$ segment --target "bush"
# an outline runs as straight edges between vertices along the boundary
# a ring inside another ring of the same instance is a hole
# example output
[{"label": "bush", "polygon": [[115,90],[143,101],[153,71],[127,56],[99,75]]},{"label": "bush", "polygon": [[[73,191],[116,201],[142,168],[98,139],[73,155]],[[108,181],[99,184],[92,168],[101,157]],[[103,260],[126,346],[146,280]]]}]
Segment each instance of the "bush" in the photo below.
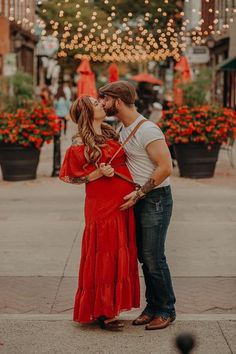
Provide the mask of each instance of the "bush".
[{"label": "bush", "polygon": [[8,112],[16,112],[20,108],[24,107],[25,103],[30,100],[33,100],[34,96],[33,78],[30,74],[18,72],[11,76],[3,78],[1,85],[1,97],[0,95],[1,103],[1,110]]},{"label": "bush", "polygon": [[13,144],[17,143],[25,147],[35,147],[39,149],[43,144],[45,142],[50,143],[54,135],[56,135],[61,130],[60,120],[55,113],[53,109],[48,107],[44,107],[40,105],[31,106],[30,110],[24,109],[18,109],[16,113],[7,113],[7,112],[0,114],[0,141]]},{"label": "bush", "polygon": [[166,112],[161,120],[158,124],[164,133],[168,144],[189,143],[204,143],[208,145],[218,143],[220,144],[234,138],[236,134],[236,112],[231,109],[221,107],[209,106],[203,106],[191,108],[185,106],[183,107],[175,108]]},{"label": "bush", "polygon": [[192,82],[181,84],[179,86],[183,91],[184,104],[185,104],[190,107],[198,106],[207,104],[208,100],[208,95],[210,91],[212,82],[212,69],[208,68],[203,68],[205,69],[201,69]]}]

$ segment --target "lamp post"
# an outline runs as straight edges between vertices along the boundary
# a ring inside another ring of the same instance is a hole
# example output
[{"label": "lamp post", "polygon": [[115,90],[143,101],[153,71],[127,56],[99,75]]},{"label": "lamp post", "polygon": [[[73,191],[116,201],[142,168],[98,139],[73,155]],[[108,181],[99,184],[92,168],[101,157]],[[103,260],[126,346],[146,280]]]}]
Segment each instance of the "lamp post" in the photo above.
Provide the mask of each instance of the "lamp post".
[{"label": "lamp post", "polygon": [[206,39],[206,43],[209,49],[212,50],[214,48],[215,44],[215,38],[211,35],[209,35]]},{"label": "lamp post", "polygon": [[211,94],[211,98],[214,102],[215,100],[215,91],[216,77],[215,66],[216,68],[215,62],[215,58],[213,50],[215,46],[216,40],[215,42],[215,38],[211,35],[209,35],[206,39],[206,44],[209,49],[210,55],[210,63],[212,66],[213,73],[212,74],[212,81]]},{"label": "lamp post", "polygon": [[16,53],[17,57],[17,65],[18,69],[21,69],[21,61],[20,50],[22,47],[23,42],[23,38],[19,32],[18,31],[13,40],[14,45],[14,49]]},{"label": "lamp post", "polygon": [[[59,77],[58,66],[58,62],[54,58],[55,55],[59,47],[59,44],[57,39],[49,35],[46,39],[39,41],[36,51],[36,55],[38,58],[38,70],[42,70],[38,74],[38,83],[39,85],[43,83],[45,86],[45,80],[48,86],[51,82],[53,87],[57,83],[53,83],[53,78],[54,80],[57,72]],[[61,131],[54,136],[53,147],[53,168],[51,176],[54,177],[58,177],[60,169],[61,163]],[[40,57],[42,61],[42,67],[40,67]],[[40,5],[41,1],[38,1],[38,5]],[[44,71],[46,69],[46,77]],[[41,81],[42,78],[42,83]]]},{"label": "lamp post", "polygon": [[53,147],[53,166],[52,177],[58,177],[59,175],[61,164],[61,119],[60,121],[60,131],[54,136]]}]

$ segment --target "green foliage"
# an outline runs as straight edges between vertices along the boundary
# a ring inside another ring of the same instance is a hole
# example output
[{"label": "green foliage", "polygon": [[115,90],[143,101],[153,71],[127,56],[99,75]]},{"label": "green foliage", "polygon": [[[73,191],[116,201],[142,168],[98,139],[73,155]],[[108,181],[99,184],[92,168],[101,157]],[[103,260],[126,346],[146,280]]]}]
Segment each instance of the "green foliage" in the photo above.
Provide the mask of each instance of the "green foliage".
[{"label": "green foliage", "polygon": [[[148,5],[144,5],[144,0],[113,0],[106,4],[100,0],[96,0],[85,3],[84,0],[71,0],[68,2],[56,2],[49,0],[45,0],[39,8],[39,16],[45,21],[47,34],[51,34],[56,30],[58,33],[57,37],[60,43],[64,44],[71,64],[75,54],[89,54],[85,47],[75,49],[70,45],[72,41],[79,44],[89,33],[95,21],[101,26],[101,30],[96,29],[96,33],[94,33],[94,40],[97,44],[102,42],[100,36],[103,29],[107,27],[108,22],[108,18],[111,14],[111,7],[115,6],[115,15],[112,21],[113,26],[109,30],[108,38],[112,41],[112,35],[118,29],[122,30],[120,36],[124,38],[121,42],[127,42],[127,32],[122,29],[123,18],[126,18],[133,33],[133,38],[141,35],[137,25],[138,21],[143,21],[143,29],[148,31],[152,34],[154,39],[159,42],[160,33],[156,32],[159,29],[166,31],[167,23],[170,18],[173,20],[173,27],[181,28],[181,16],[178,16],[182,10],[182,1],[170,0],[166,3],[161,0],[151,0]],[[80,22],[86,26],[83,30],[78,32],[76,28],[81,27]],[[148,45],[147,37],[143,36],[143,46]],[[66,37],[63,37],[66,27],[68,27]],[[96,20],[91,19],[96,11]],[[160,6],[163,10],[162,13],[157,11]],[[128,13],[132,13],[132,17],[128,17]],[[82,37],[75,38],[82,33]],[[162,16],[165,11],[167,16]],[[59,62],[63,59],[59,57]],[[169,37],[166,39],[169,41]]]},{"label": "green foliage", "polygon": [[182,88],[183,92],[184,100],[184,104],[185,104],[190,107],[198,106],[206,104],[208,102],[207,98],[211,87],[212,81],[212,69],[210,68],[203,68],[205,69],[201,69],[192,82],[187,83],[179,85]]},{"label": "green foliage", "polygon": [[[159,28],[164,30],[170,17],[174,20],[176,24],[179,22],[177,14],[182,10],[177,1],[175,0],[169,0],[167,4],[162,0],[153,0],[147,5],[144,4],[144,0],[135,0],[137,1],[129,0],[116,0],[112,1],[112,5],[116,5],[116,9],[119,9],[119,15],[120,19],[125,18],[130,11],[133,14],[132,19],[134,23],[143,18],[144,18],[146,13],[150,14],[148,22],[146,19],[145,24],[146,28],[153,31],[153,35],[157,36],[155,29]],[[95,4],[99,4],[99,8],[108,13],[110,12],[110,8],[100,0],[95,0]],[[160,7],[164,10],[162,11],[167,13],[167,16],[162,16],[164,15],[156,10]],[[160,21],[158,23],[154,22],[154,19],[158,19]]]},{"label": "green foliage", "polygon": [[[79,22],[83,22],[86,26],[83,30],[83,35],[87,34],[93,26],[93,22],[91,19],[93,12],[97,12],[97,19],[99,19],[99,24],[102,26],[107,24],[107,14],[94,4],[93,5],[84,3],[84,0],[71,0],[67,3],[62,2],[60,6],[56,6],[56,4],[50,0],[45,0],[43,3],[43,7],[39,9],[39,14],[41,18],[45,21],[47,33],[51,33],[55,30],[54,25],[49,22],[52,20],[57,21],[59,25],[57,31],[59,32],[58,37],[59,41],[61,40],[63,35],[65,26],[69,24],[71,25],[70,32],[70,36],[66,39],[68,41],[78,34],[77,29],[79,26]],[[63,11],[63,17],[60,17],[60,12]]]},{"label": "green foliage", "polygon": [[17,72],[17,73],[11,76],[4,78],[1,83],[1,93],[0,100],[2,110],[9,112],[16,112],[17,109],[24,107],[26,101],[32,100],[34,96],[33,79],[32,75],[25,73],[21,72]]}]

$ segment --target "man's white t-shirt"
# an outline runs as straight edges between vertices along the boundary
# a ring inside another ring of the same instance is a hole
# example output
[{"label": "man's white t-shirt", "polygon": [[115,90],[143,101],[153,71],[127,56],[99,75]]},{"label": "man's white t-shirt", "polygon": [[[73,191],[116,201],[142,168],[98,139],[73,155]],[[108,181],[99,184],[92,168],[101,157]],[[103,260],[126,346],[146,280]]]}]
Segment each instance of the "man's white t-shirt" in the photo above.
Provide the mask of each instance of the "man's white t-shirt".
[{"label": "man's white t-shirt", "polygon": [[[156,140],[165,139],[164,135],[161,130],[157,125],[152,122],[147,120],[138,129],[133,137],[125,144],[124,149],[126,153],[127,157],[127,164],[134,181],[140,185],[144,185],[148,180],[151,176],[153,172],[157,167],[150,159],[147,153],[146,148],[148,144]],[[135,127],[141,120],[145,119],[141,114],[132,124],[127,127],[123,125],[120,131],[120,142],[123,143],[128,136]],[[156,187],[158,188],[170,185],[170,180],[168,176],[161,184]]]}]

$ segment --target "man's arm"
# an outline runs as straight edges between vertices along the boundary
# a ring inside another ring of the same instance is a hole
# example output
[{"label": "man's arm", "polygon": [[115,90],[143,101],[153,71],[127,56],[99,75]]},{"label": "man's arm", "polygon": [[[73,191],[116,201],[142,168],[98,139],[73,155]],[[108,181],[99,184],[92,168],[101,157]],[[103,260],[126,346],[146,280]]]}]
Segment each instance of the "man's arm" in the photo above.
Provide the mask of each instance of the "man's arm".
[{"label": "man's arm", "polygon": [[135,191],[124,197],[125,203],[121,206],[121,210],[124,210],[134,205],[139,199],[144,197],[148,193],[163,182],[172,172],[172,162],[170,153],[167,145],[164,139],[159,139],[161,140],[156,140],[150,143],[146,148],[147,153],[150,159],[157,167],[152,174],[146,183],[137,191]]},{"label": "man's arm", "polygon": [[167,145],[165,141],[166,140],[155,140],[148,145],[146,149],[149,157],[152,162],[157,165],[157,167],[153,173],[150,177],[150,179],[141,187],[142,193],[146,194],[159,185],[168,177],[169,177],[172,172],[172,162],[170,153]]}]

